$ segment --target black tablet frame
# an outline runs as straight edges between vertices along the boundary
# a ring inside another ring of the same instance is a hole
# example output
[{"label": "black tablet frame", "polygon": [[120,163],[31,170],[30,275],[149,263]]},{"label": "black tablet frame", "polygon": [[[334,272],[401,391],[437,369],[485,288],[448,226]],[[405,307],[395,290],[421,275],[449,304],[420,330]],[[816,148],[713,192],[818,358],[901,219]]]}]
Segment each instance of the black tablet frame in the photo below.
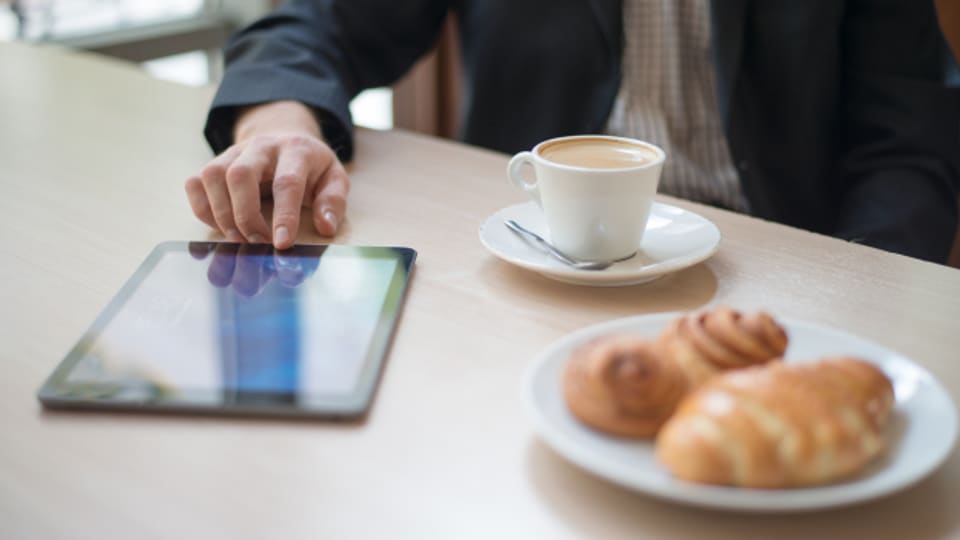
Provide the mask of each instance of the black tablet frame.
[{"label": "black tablet frame", "polygon": [[[353,391],[345,395],[312,396],[288,392],[227,392],[223,389],[196,390],[180,389],[173,394],[151,393],[110,383],[100,385],[91,383],[73,384],[68,380],[69,374],[84,358],[95,339],[118,313],[165,255],[172,252],[195,252],[201,250],[228,250],[240,256],[253,245],[224,242],[193,242],[171,241],[157,245],[61,361],[37,392],[38,399],[47,409],[60,409],[187,413],[222,415],[304,417],[331,419],[356,419],[365,416],[372,405],[405,301],[417,255],[413,248],[396,246],[349,246],[334,244],[298,245],[280,254],[302,257],[320,257],[328,250],[339,250],[337,256],[381,257],[386,256],[396,259],[397,267],[391,278],[361,372]],[[260,246],[259,255],[273,247]]]}]

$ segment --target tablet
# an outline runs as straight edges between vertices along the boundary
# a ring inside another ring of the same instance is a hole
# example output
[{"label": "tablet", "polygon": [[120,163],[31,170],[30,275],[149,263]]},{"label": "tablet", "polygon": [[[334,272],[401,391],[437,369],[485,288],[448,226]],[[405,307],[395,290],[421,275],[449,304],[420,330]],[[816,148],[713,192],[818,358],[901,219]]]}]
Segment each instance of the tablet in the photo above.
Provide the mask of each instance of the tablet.
[{"label": "tablet", "polygon": [[405,297],[416,254],[411,248],[334,245],[301,245],[279,252],[269,245],[210,242],[168,242],[157,246],[68,353],[37,394],[44,407],[149,411],[354,418],[363,416],[370,407]]}]

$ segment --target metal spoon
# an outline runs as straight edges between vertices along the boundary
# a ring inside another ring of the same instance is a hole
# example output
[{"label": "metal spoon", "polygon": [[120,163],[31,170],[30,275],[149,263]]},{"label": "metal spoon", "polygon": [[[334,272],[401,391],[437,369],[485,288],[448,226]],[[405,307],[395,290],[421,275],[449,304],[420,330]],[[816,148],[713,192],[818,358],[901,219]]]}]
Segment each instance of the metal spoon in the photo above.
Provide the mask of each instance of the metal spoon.
[{"label": "metal spoon", "polygon": [[615,263],[630,259],[635,256],[636,252],[624,257],[613,260],[605,261],[580,261],[572,258],[559,250],[536,233],[522,226],[512,219],[504,220],[505,225],[514,232],[519,235],[528,237],[534,241],[550,254],[562,262],[578,270],[602,270],[607,268]]}]

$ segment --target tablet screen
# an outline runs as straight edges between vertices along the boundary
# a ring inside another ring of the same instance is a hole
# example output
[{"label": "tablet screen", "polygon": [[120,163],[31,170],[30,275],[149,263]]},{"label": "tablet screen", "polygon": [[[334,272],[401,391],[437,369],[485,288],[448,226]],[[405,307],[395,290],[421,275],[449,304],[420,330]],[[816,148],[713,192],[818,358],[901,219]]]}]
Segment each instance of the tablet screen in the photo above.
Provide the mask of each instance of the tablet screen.
[{"label": "tablet screen", "polygon": [[226,412],[351,416],[364,412],[370,402],[406,290],[415,254],[409,247],[299,246],[280,252],[267,245],[199,242],[160,244],[80,340],[39,392],[45,405],[124,406],[197,409]]}]

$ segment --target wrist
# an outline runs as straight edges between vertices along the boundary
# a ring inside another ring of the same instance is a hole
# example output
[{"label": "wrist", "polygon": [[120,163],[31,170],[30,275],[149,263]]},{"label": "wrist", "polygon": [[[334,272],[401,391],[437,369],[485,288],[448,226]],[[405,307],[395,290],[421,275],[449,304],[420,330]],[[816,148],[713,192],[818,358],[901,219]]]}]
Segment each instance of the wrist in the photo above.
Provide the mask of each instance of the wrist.
[{"label": "wrist", "polygon": [[238,112],[233,133],[235,143],[242,142],[258,135],[272,133],[295,133],[312,136],[322,140],[319,123],[313,110],[302,103],[294,101],[276,101],[245,107]]}]

